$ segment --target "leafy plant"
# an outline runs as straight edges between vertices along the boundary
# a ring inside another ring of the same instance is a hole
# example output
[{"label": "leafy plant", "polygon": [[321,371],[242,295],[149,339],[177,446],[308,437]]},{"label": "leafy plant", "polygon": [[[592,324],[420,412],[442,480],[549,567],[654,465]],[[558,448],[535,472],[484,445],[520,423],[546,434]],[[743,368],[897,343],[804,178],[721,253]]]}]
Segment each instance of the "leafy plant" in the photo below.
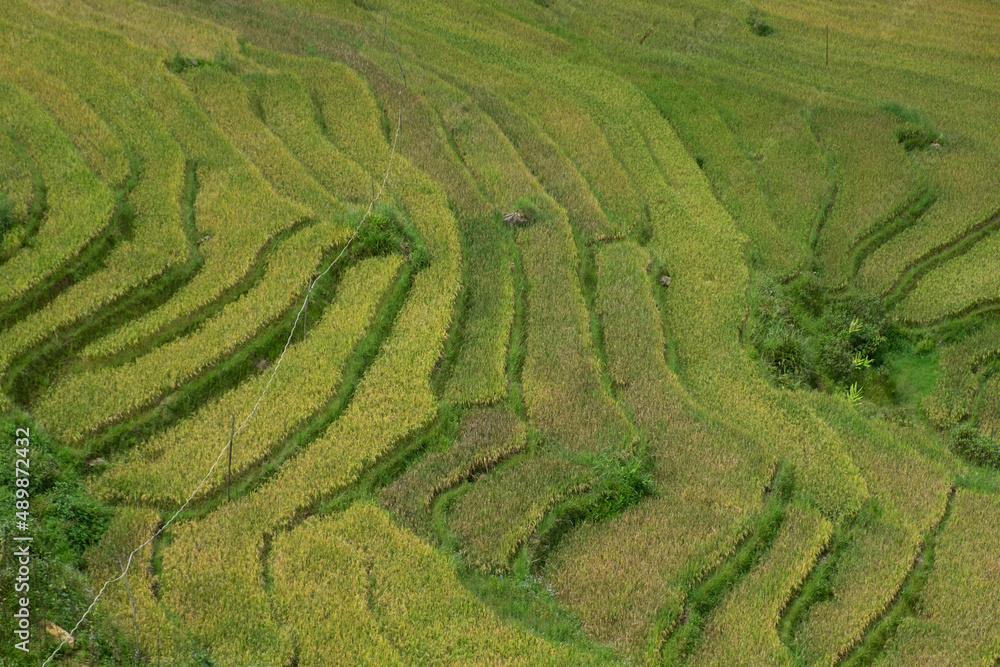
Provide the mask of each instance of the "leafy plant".
[{"label": "leafy plant", "polygon": [[853,406],[857,406],[863,398],[862,394],[862,390],[858,387],[857,382],[854,382],[847,391],[846,397],[849,403]]},{"label": "leafy plant", "polygon": [[971,463],[978,465],[1000,468],[1000,444],[981,432],[972,425],[967,423],[959,426],[951,431],[951,448],[955,453]]},{"label": "leafy plant", "polygon": [[771,25],[755,14],[752,14],[746,18],[746,22],[752,33],[758,36],[767,36],[775,32]]}]

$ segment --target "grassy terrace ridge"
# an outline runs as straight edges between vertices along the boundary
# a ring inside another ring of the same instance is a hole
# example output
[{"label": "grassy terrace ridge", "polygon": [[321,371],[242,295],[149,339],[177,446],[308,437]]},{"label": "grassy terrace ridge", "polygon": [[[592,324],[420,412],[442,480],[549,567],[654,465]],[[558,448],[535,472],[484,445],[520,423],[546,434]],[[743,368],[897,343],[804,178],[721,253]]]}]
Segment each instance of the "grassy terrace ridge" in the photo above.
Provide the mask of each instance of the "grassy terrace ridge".
[{"label": "grassy terrace ridge", "polygon": [[[814,0],[622,0],[7,0],[0,21],[0,427],[4,437],[0,526],[0,664],[39,665],[88,610],[95,593],[132,558],[128,577],[111,583],[52,665],[128,666],[367,665],[995,665],[1000,659],[1000,580],[995,569],[1000,498],[1000,82],[1000,13],[992,0],[942,0],[936,4]],[[15,536],[32,534],[30,650],[15,648],[19,603]]]}]

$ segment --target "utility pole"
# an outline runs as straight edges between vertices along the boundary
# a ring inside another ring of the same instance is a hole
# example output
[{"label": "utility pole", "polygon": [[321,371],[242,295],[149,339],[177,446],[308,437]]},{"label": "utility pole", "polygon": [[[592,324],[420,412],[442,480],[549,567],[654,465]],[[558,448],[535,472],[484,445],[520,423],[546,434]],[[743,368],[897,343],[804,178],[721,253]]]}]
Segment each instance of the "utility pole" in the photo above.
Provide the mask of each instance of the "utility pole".
[{"label": "utility pole", "polygon": [[232,419],[231,431],[231,435],[228,447],[228,462],[227,485],[227,498],[228,502],[231,502],[231,483],[232,461],[232,452],[235,434],[235,415]]}]

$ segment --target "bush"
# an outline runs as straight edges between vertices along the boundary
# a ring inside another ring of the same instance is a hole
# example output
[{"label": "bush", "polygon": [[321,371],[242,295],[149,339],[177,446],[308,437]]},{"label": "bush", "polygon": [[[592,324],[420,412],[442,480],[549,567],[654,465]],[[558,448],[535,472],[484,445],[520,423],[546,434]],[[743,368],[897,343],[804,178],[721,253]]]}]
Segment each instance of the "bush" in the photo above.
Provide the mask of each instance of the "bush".
[{"label": "bush", "polygon": [[898,142],[908,151],[927,148],[933,143],[938,143],[942,140],[942,135],[932,128],[916,125],[907,124],[897,129],[895,134]]},{"label": "bush", "polygon": [[982,433],[970,424],[964,424],[953,429],[951,446],[954,453],[969,462],[977,465],[1000,468],[1000,445],[991,438]]},{"label": "bush", "polygon": [[841,301],[830,301],[815,275],[804,275],[785,285],[769,279],[762,280],[751,291],[751,315],[747,330],[747,339],[778,384],[788,388],[846,386],[861,381],[864,373],[878,373],[884,352],[897,336],[895,324],[886,314],[884,306],[879,299],[859,297]]},{"label": "bush", "polygon": [[752,14],[747,17],[746,21],[752,33],[758,36],[767,36],[773,33],[773,28],[762,19]]},{"label": "bush", "polygon": [[543,212],[533,200],[528,198],[523,197],[518,199],[515,203],[516,210],[525,218],[528,224],[533,224],[545,220],[547,216]]}]

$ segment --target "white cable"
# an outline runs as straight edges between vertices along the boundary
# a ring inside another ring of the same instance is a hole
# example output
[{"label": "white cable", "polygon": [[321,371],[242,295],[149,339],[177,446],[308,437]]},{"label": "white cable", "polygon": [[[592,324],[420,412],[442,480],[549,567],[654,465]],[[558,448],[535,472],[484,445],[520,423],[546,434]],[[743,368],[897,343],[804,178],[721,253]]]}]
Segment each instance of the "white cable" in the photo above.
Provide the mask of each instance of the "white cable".
[{"label": "white cable", "polygon": [[[256,412],[269,389],[287,351],[290,346],[298,323],[308,303],[308,298],[318,281],[329,272],[342,257],[359,234],[361,229],[385,191],[397,150],[397,142],[401,131],[402,103],[400,103],[397,118],[397,125],[392,144],[386,171],[378,190],[351,236],[345,244],[340,253],[331,262],[324,271],[311,282],[302,306],[299,310],[293,323],[289,336],[266,384],[252,409],[234,433],[234,437],[242,431]],[[72,629],[41,665],[45,667],[76,632],[91,612],[109,585],[121,580],[127,575],[135,554],[150,543],[167,528],[195,497],[214,471],[231,445],[231,438],[220,452],[208,471],[178,510],[147,539],[131,551],[121,574],[105,582],[87,609]],[[402,75],[402,68],[397,55],[396,59]],[[395,45],[393,49],[395,55]]]}]

